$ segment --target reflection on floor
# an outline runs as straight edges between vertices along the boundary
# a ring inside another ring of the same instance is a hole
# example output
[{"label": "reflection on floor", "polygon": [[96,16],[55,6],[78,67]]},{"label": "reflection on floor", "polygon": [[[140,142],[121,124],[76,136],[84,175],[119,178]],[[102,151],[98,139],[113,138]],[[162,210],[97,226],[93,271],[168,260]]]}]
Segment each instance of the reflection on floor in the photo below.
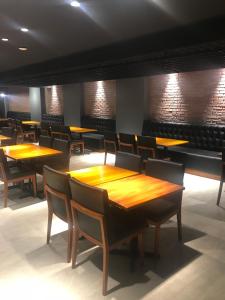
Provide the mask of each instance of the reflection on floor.
[{"label": "reflection on floor", "polygon": [[[223,192],[221,203],[224,207],[218,208],[215,204],[219,185],[217,181],[185,174],[185,190],[183,200],[183,245],[177,241],[175,218],[163,227],[161,237],[161,259],[146,257],[144,266],[133,273],[129,271],[129,257],[111,254],[110,261],[109,295],[104,299],[149,299],[164,300],[177,299],[181,300],[224,299],[225,289],[225,196]],[[0,287],[1,299],[21,299],[25,300],[48,299],[60,300],[77,299],[102,299],[101,293],[102,281],[102,255],[99,249],[88,251],[78,257],[79,266],[72,271],[71,265],[66,263],[66,225],[54,218],[51,244],[46,246],[46,224],[47,214],[46,201],[29,197],[23,199],[19,199],[21,191],[15,189],[10,191],[9,207],[6,209],[0,208]],[[103,153],[92,153],[81,156],[72,156],[70,169],[77,169],[91,165],[103,164]],[[153,231],[149,229],[145,232],[146,249],[150,251],[152,247]],[[80,251],[88,249],[91,245],[83,239],[80,243]],[[114,164],[114,156],[109,154],[108,163]],[[2,197],[2,185],[0,185],[0,194]],[[39,179],[41,185],[41,177]]]}]

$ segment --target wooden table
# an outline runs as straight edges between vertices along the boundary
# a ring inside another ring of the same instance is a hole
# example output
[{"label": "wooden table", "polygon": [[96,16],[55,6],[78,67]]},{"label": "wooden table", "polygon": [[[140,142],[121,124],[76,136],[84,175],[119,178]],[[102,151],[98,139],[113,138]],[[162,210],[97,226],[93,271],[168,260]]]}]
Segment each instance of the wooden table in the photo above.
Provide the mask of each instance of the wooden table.
[{"label": "wooden table", "polygon": [[127,210],[141,206],[146,204],[157,199],[168,196],[168,195],[181,192],[184,188],[183,186],[174,184],[169,182],[152,177],[143,175],[132,176],[118,180],[108,182],[98,185],[99,188],[106,189],[108,192],[109,200],[122,208]]},{"label": "wooden table", "polygon": [[72,126],[70,126],[70,131],[76,133],[82,134],[83,133],[88,133],[95,132],[98,130],[94,129],[84,128]]},{"label": "wooden table", "polygon": [[181,145],[189,143],[189,141],[185,140],[172,139],[166,138],[156,137],[156,141],[157,145],[163,146],[165,147],[169,147],[174,146]]},{"label": "wooden table", "polygon": [[5,135],[0,135],[0,144],[1,146],[1,142],[5,140],[10,140],[11,138],[12,137],[3,136]]},{"label": "wooden table", "polygon": [[40,125],[40,121],[22,121],[22,124],[26,125],[35,126],[39,126]]},{"label": "wooden table", "polygon": [[12,138],[11,137],[3,136],[5,135],[0,135],[0,141],[4,140],[8,140]]},{"label": "wooden table", "polygon": [[109,182],[127,177],[137,175],[138,173],[136,172],[121,168],[111,166],[107,165],[102,165],[100,166],[96,166],[78,170],[68,172],[72,178],[75,178],[84,183],[94,186],[104,183]]},{"label": "wooden table", "polygon": [[49,156],[61,154],[62,152],[57,150],[41,146],[32,144],[21,144],[19,145],[15,145],[2,147],[6,156],[10,158],[15,160],[19,160],[30,159],[40,157]]}]

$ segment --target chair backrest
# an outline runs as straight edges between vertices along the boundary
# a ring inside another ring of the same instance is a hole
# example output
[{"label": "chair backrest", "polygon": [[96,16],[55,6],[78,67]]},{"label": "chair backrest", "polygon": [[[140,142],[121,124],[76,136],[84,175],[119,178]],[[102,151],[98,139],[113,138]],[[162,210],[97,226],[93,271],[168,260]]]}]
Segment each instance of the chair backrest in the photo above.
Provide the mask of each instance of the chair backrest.
[{"label": "chair backrest", "polygon": [[130,144],[134,145],[136,141],[135,140],[135,136],[134,134],[120,133],[119,134],[119,141],[123,143]]},{"label": "chair backrest", "polygon": [[70,150],[70,143],[69,141],[60,139],[54,138],[52,144],[52,148],[56,150],[62,151],[64,155],[65,156],[69,156]]},{"label": "chair backrest", "polygon": [[39,138],[39,145],[42,146],[50,148],[52,148],[52,137],[44,135],[40,135]]},{"label": "chair backrest", "polygon": [[70,202],[71,196],[70,191],[69,180],[70,176],[68,174],[60,172],[51,168],[50,167],[45,165],[43,168],[44,183],[47,200],[48,200],[54,213],[60,218],[64,220],[66,220],[71,217],[71,213]]},{"label": "chair backrest", "polygon": [[2,135],[9,137],[16,137],[15,129],[12,127],[2,127],[1,132],[2,130]]},{"label": "chair backrest", "polygon": [[75,179],[70,179],[70,187],[72,196],[71,207],[72,205],[72,210],[75,209],[76,213],[74,216],[77,224],[75,226],[77,225],[81,231],[90,237],[100,242],[103,242],[103,236],[104,234],[102,230],[103,223],[103,215],[107,219],[109,209],[108,200],[108,195],[106,190],[101,189],[84,184]]},{"label": "chair backrest", "polygon": [[0,177],[3,179],[7,179],[7,178],[9,174],[9,169],[6,156],[5,155],[3,149],[0,149],[0,172],[1,170],[0,175]]},{"label": "chair backrest", "polygon": [[156,158],[157,147],[156,146],[156,139],[155,137],[145,136],[137,136],[137,152],[140,156],[141,154],[142,159],[145,160],[148,158]]},{"label": "chair backrest", "polygon": [[118,151],[116,154],[115,165],[115,166],[127,169],[138,172],[142,171],[141,170],[141,156],[130,153]]},{"label": "chair backrest", "polygon": [[184,165],[182,164],[172,162],[168,161],[153,159],[147,159],[145,167],[145,171],[146,175],[154,177],[171,182],[176,184],[183,185],[184,169]]},{"label": "chair backrest", "polygon": [[60,125],[56,124],[53,124],[51,127],[51,136],[54,138],[56,138],[68,140],[70,139],[70,130],[69,126]]},{"label": "chair backrest", "polygon": [[110,153],[115,153],[118,149],[118,138],[116,133],[114,132],[105,132],[104,135],[104,145],[105,151],[109,152]]},{"label": "chair backrest", "polygon": [[147,136],[137,136],[137,146],[141,146],[150,148],[154,148],[155,150],[156,146],[156,139],[155,137]]},{"label": "chair backrest", "polygon": [[109,141],[116,142],[118,141],[117,134],[115,132],[111,132],[107,131],[108,132],[104,132],[104,139]]},{"label": "chair backrest", "polygon": [[46,135],[47,137],[50,133],[50,129],[51,130],[49,122],[44,122],[42,121],[40,125],[40,129],[41,135]]}]

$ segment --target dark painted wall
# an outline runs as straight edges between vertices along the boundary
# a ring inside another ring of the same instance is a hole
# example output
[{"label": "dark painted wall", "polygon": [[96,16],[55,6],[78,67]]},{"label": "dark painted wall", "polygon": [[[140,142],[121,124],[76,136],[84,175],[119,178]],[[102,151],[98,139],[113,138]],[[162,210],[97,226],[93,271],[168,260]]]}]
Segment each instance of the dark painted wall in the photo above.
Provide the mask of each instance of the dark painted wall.
[{"label": "dark painted wall", "polygon": [[81,121],[82,107],[83,92],[82,85],[80,84],[69,84],[63,86],[64,104],[64,119],[65,125],[75,125],[80,126]]},{"label": "dark painted wall", "polygon": [[143,121],[145,117],[146,112],[147,92],[147,83],[145,77],[138,77],[140,78],[125,79],[117,80],[117,91],[116,116],[117,132],[141,134],[142,130]]}]

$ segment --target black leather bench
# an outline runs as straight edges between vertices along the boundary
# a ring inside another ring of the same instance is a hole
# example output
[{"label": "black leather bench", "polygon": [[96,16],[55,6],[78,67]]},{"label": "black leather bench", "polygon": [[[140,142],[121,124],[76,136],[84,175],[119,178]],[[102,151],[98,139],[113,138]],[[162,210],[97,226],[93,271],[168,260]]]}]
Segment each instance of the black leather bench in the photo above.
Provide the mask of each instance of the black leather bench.
[{"label": "black leather bench", "polygon": [[115,132],[116,130],[116,120],[112,119],[94,118],[87,116],[83,116],[81,122],[81,126],[87,128],[95,129],[98,130],[94,133],[89,133],[83,134],[83,138],[85,145],[86,148],[93,150],[103,150],[104,148],[104,132]]},{"label": "black leather bench", "polygon": [[196,170],[198,171],[207,173],[220,176],[221,172],[222,163],[221,156],[221,152],[205,150],[203,149],[190,148],[184,147],[172,147],[168,149],[169,157],[170,155],[172,161],[183,163],[187,169]]},{"label": "black leather bench", "polygon": [[149,120],[145,120],[143,124],[143,135],[148,135],[169,138],[181,139],[188,140],[190,143],[184,146],[171,147],[168,149],[168,153],[172,160],[176,162],[184,163],[186,168],[191,169],[197,170],[202,172],[209,173],[215,175],[220,175],[221,171],[221,157],[220,155],[222,147],[225,147],[225,126],[194,125],[188,124],[161,123],[153,122]]},{"label": "black leather bench", "polygon": [[64,116],[62,115],[56,115],[46,114],[42,114],[42,122],[46,122],[50,124],[53,124],[64,125]]},{"label": "black leather bench", "polygon": [[20,112],[12,111],[8,111],[7,114],[7,118],[15,119],[25,121],[27,121],[31,120],[31,114],[28,112]]}]

